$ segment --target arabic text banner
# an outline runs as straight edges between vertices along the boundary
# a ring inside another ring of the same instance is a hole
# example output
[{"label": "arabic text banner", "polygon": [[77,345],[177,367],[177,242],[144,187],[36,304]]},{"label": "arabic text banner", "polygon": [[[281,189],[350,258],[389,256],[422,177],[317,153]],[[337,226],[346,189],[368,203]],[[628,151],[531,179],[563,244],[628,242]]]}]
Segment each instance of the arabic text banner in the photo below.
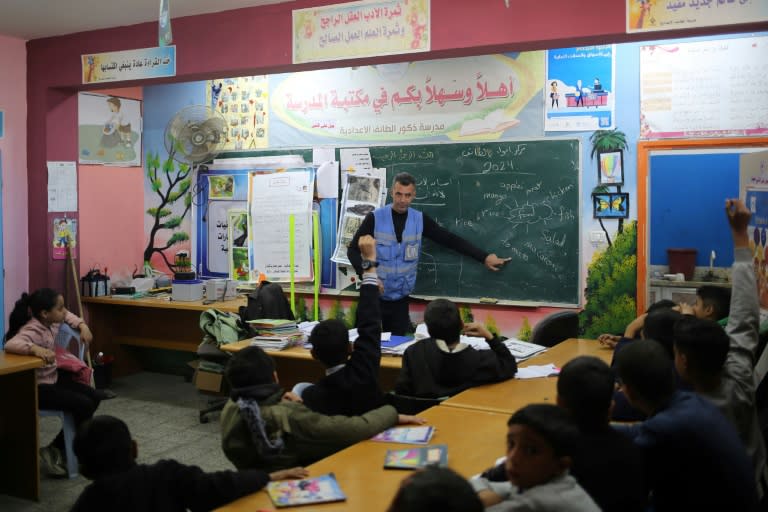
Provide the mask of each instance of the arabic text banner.
[{"label": "arabic text banner", "polygon": [[82,68],[82,80],[83,84],[164,77],[175,76],[176,72],[175,46],[164,46],[160,47],[93,54],[85,54],[81,56]]},{"label": "arabic text banner", "polygon": [[627,32],[642,32],[659,30],[682,29],[709,26],[756,22],[768,20],[768,3],[764,0],[671,0],[667,1],[655,0],[627,0]]}]

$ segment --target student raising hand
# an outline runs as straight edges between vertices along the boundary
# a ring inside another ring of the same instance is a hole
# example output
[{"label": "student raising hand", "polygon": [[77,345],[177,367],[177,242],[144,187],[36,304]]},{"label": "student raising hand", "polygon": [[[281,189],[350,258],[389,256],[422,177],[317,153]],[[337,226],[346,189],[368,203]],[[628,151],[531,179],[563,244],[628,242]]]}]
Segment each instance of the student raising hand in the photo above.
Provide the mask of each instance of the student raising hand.
[{"label": "student raising hand", "polygon": [[751,217],[751,213],[744,203],[739,199],[726,199],[725,207],[727,216],[731,229],[735,247],[749,247],[749,238],[747,232],[747,226]]}]

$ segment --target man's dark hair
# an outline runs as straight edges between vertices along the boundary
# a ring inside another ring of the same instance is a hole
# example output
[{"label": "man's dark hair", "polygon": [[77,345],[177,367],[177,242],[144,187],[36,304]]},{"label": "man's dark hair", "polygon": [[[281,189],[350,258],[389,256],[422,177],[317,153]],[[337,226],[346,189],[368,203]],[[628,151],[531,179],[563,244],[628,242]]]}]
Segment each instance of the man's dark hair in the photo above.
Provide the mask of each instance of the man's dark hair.
[{"label": "man's dark hair", "polygon": [[274,382],[274,377],[275,365],[273,360],[261,347],[251,346],[234,353],[227,363],[225,369],[225,377],[232,388],[241,388]]},{"label": "man's dark hair", "polygon": [[680,312],[667,308],[660,308],[652,311],[647,315],[643,325],[643,335],[645,339],[650,339],[654,340],[662,345],[670,358],[674,359],[674,352],[673,348],[674,342],[674,324],[684,316]]},{"label": "man's dark hair", "polygon": [[515,412],[508,420],[508,426],[517,425],[523,425],[529,427],[546,440],[558,457],[571,455],[576,448],[579,438],[579,432],[570,414],[564,408],[551,404],[530,404]]},{"label": "man's dark hair", "polygon": [[389,507],[387,512],[415,512],[430,511],[453,512],[482,512],[483,506],[472,486],[461,476],[449,468],[433,466],[429,466],[414,473],[403,482]]},{"label": "man's dark hair", "polygon": [[698,288],[696,293],[705,307],[713,307],[714,320],[720,320],[728,316],[730,310],[731,290],[723,287],[711,285],[705,285]]},{"label": "man's dark hair", "polygon": [[630,388],[640,398],[655,407],[661,406],[667,402],[676,389],[675,375],[672,361],[661,344],[649,339],[632,341],[616,354],[615,366],[619,379]]},{"label": "man's dark hair", "polygon": [[715,321],[686,315],[674,325],[674,333],[675,347],[680,353],[685,354],[690,369],[696,374],[708,376],[714,376],[721,371],[727,357],[729,349],[729,338],[722,327]]},{"label": "man's dark hair", "polygon": [[73,448],[78,460],[81,472],[85,477],[93,480],[130,469],[135,464],[130,431],[125,423],[121,420],[112,416],[100,415],[92,418],[81,424],[74,439]]},{"label": "man's dark hair", "polygon": [[309,337],[315,357],[327,367],[331,367],[345,362],[348,358],[349,336],[347,327],[342,321],[335,319],[328,319],[320,322],[313,328]]},{"label": "man's dark hair", "polygon": [[673,301],[669,299],[662,299],[657,301],[652,304],[647,308],[646,313],[650,313],[653,311],[661,309],[670,309],[676,307],[678,304]]},{"label": "man's dark hair", "polygon": [[433,338],[442,340],[449,344],[455,344],[460,338],[461,330],[463,325],[458,308],[452,301],[445,299],[437,299],[430,302],[425,309],[424,320],[430,336]]},{"label": "man's dark hair", "polygon": [[404,186],[415,185],[416,181],[413,175],[406,172],[402,172],[395,175],[392,182],[392,187],[396,182]]},{"label": "man's dark hair", "polygon": [[615,384],[615,376],[609,365],[597,357],[589,356],[580,356],[568,362],[562,368],[557,381],[557,392],[562,404],[570,413],[582,430],[604,427],[608,424],[608,414],[612,403]]}]

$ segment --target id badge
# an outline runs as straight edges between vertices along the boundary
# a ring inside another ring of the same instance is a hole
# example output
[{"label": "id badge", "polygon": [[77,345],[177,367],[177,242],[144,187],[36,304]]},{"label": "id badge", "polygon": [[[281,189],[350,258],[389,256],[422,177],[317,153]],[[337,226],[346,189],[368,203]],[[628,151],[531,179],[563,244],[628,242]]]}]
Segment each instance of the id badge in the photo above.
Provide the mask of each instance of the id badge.
[{"label": "id badge", "polygon": [[407,261],[417,260],[419,255],[419,243],[410,243],[405,245],[405,255],[404,259]]}]

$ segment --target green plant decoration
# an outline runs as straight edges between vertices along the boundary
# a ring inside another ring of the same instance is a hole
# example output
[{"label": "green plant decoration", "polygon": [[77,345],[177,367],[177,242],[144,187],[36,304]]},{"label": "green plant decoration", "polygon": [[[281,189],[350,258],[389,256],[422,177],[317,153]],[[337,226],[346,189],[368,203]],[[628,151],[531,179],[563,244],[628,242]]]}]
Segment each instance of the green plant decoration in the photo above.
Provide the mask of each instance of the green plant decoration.
[{"label": "green plant decoration", "polygon": [[462,322],[466,324],[474,322],[474,316],[472,312],[471,307],[467,305],[460,305],[459,308],[459,312]]},{"label": "green plant decoration", "polygon": [[528,319],[527,316],[523,316],[521,326],[516,336],[518,340],[525,341],[530,341],[532,333],[532,328]]},{"label": "green plant decoration", "polygon": [[636,222],[629,222],[621,233],[617,234],[613,244],[601,253],[596,253],[588,268],[587,283],[585,292],[586,306],[579,316],[580,330],[586,338],[595,338],[604,333],[620,334],[636,315],[637,238]]},{"label": "green plant decoration", "polygon": [[[143,260],[148,263],[156,252],[160,254],[169,269],[175,272],[175,265],[170,262],[164,251],[179,243],[189,240],[189,233],[180,230],[181,224],[192,207],[191,179],[190,175],[191,169],[189,165],[181,163],[177,165],[174,158],[176,152],[174,148],[170,153],[165,161],[161,164],[158,153],[153,154],[148,152],[145,159],[146,174],[151,184],[152,191],[159,197],[159,205],[150,208],[145,212],[153,218],[148,243],[143,254]],[[163,247],[155,247],[156,235],[163,230],[170,230],[172,233]],[[180,199],[183,199],[184,209],[180,215],[174,215],[171,207]]]},{"label": "green plant decoration", "polygon": [[500,336],[500,332],[497,325],[494,317],[489,314],[486,318],[485,323],[485,327],[496,337]]},{"label": "green plant decoration", "polygon": [[358,306],[358,302],[353,302],[350,306],[345,315],[343,320],[348,329],[354,328],[356,324],[356,315]]}]

